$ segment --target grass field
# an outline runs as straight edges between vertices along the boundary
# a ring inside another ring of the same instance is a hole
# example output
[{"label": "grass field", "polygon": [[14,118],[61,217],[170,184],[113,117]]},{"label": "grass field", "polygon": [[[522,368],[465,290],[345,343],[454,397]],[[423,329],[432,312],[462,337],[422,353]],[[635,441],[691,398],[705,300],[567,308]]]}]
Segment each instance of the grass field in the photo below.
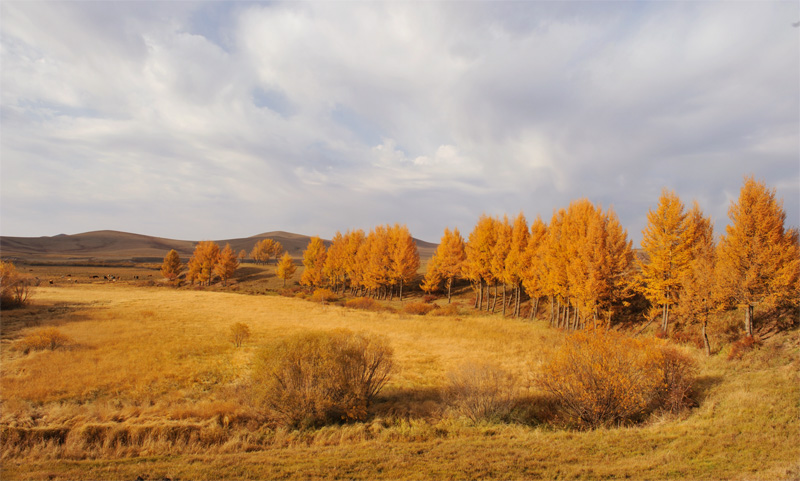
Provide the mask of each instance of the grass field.
[{"label": "grass field", "polygon": [[[797,331],[775,336],[737,361],[728,361],[724,351],[708,359],[687,347],[700,366],[696,408],[677,416],[655,416],[644,425],[581,431],[565,429],[547,422],[547,407],[531,384],[531,375],[564,335],[543,323],[488,316],[419,316],[361,311],[282,297],[104,283],[59,283],[38,288],[31,307],[2,312],[1,386],[2,479],[127,479],[292,478],[311,479],[352,478],[583,478],[797,479],[800,475],[800,385],[798,377],[800,341]],[[368,422],[301,431],[267,428],[249,396],[250,362],[260,345],[295,332],[340,328],[384,335],[395,350],[396,373],[381,394]],[[495,363],[513,374],[530,409],[515,422],[471,422],[450,413],[439,395],[449,372],[470,361]],[[19,347],[21,338],[43,327],[55,327],[72,340],[65,348],[25,353]],[[253,336],[239,349],[229,341],[229,327],[237,321],[249,325]]]}]

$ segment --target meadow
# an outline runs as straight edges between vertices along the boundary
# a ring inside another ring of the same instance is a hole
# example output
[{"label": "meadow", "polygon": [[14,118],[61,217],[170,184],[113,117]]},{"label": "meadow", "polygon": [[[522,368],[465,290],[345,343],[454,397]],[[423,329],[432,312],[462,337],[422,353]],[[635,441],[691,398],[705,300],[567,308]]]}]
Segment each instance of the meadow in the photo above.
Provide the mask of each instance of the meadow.
[{"label": "meadow", "polygon": [[[338,479],[502,478],[587,479],[613,478],[792,479],[800,478],[800,415],[800,338],[796,329],[772,337],[737,360],[729,360],[724,349],[710,358],[692,346],[679,347],[699,363],[694,408],[676,415],[658,414],[639,425],[580,430],[555,422],[546,399],[531,379],[565,335],[544,322],[475,315],[463,304],[455,315],[420,316],[384,311],[364,311],[288,297],[241,294],[258,291],[242,281],[237,292],[149,286],[146,281],[122,283],[70,282],[65,280],[39,287],[30,306],[2,312],[2,349],[0,353],[2,479]],[[301,430],[268,427],[252,398],[250,375],[253,357],[264,344],[300,331],[343,329],[381,334],[394,349],[395,373],[370,410],[368,421]],[[510,372],[521,391],[514,419],[472,422],[450,409],[441,395],[449,374],[467,363],[489,363]],[[71,340],[58,349],[25,352],[20,341],[32,332],[53,326]],[[231,324],[246,323],[253,334],[238,348],[230,340]],[[243,272],[243,278],[260,276],[256,269]]]}]

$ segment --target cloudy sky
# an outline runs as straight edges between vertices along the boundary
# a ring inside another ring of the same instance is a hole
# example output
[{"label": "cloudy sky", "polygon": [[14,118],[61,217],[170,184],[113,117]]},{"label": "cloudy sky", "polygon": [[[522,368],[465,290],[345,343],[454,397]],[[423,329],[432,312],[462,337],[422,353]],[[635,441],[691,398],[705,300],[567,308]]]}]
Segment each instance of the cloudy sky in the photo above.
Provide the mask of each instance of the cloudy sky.
[{"label": "cloudy sky", "polygon": [[18,236],[39,236],[107,229],[192,240],[243,237],[277,229],[330,238],[336,230],[404,222],[416,237],[437,243],[445,227],[458,227],[466,236],[481,213],[551,217],[553,210],[583,196],[617,211],[635,244],[663,186],[674,190],[688,206],[695,198],[721,231],[746,173],[764,181],[784,199],[788,225],[800,225],[800,35],[798,2],[600,2],[315,2],[311,3],[183,2],[1,2],[0,7],[0,234]]}]

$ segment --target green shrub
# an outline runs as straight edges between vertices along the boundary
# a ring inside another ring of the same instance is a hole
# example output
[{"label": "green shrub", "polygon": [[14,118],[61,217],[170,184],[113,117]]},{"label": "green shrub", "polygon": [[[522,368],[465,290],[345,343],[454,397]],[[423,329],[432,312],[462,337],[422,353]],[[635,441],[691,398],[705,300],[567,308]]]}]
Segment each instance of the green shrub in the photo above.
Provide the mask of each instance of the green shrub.
[{"label": "green shrub", "polygon": [[422,302],[413,302],[413,303],[404,304],[402,312],[406,314],[417,315],[425,315],[433,311],[436,307],[435,305]]},{"label": "green shrub", "polygon": [[508,418],[514,406],[518,390],[514,379],[509,373],[496,366],[488,364],[464,364],[459,369],[448,374],[449,383],[444,393],[444,399],[454,413],[468,418],[474,422],[483,420],[492,421],[503,421]]},{"label": "green shrub", "polygon": [[55,328],[44,328],[31,333],[21,340],[21,347],[26,353],[32,350],[54,350],[72,343],[72,339],[65,335]]},{"label": "green shrub", "polygon": [[576,332],[568,336],[536,379],[539,386],[553,396],[562,414],[568,422],[587,427],[629,423],[643,419],[648,413],[658,409],[679,410],[690,402],[689,395],[693,381],[694,365],[692,360],[675,349],[656,339],[641,339],[628,337],[615,331],[590,330]]},{"label": "green shrub", "polygon": [[265,348],[257,355],[253,377],[256,401],[271,421],[278,425],[295,428],[311,427],[337,422],[366,419],[367,408],[388,380],[393,367],[392,350],[381,337],[344,330],[328,332],[312,332],[295,335]]}]

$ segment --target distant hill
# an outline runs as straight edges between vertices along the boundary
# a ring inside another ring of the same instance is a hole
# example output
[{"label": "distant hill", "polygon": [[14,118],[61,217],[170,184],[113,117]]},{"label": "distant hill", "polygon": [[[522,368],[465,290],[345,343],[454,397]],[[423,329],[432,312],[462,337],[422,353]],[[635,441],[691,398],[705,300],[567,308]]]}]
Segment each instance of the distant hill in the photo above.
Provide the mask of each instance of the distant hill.
[{"label": "distant hill", "polygon": [[[175,249],[185,260],[191,256],[197,241],[177,240],[109,230],[103,230],[71,235],[60,234],[55,236],[35,237],[20,237],[0,236],[0,256],[4,259],[17,259],[29,261],[52,261],[111,260],[133,260],[150,261],[162,259],[170,249]],[[280,231],[274,231],[243,238],[215,240],[222,247],[228,242],[237,253],[243,249],[249,253],[257,241],[268,238],[278,241],[294,257],[300,258],[310,239],[310,236]],[[436,244],[416,240],[422,260],[429,258],[435,251]],[[325,241],[328,246],[331,241]]]}]

